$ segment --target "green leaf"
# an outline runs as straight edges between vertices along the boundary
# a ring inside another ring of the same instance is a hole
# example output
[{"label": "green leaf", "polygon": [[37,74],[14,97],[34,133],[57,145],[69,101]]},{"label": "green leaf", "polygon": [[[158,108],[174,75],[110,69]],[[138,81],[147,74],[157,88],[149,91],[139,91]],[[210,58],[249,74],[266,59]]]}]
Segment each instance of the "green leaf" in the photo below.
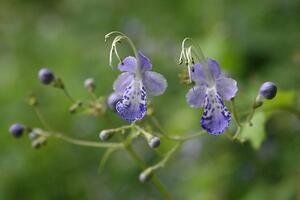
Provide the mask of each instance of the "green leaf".
[{"label": "green leaf", "polygon": [[265,128],[266,115],[262,112],[256,112],[252,120],[252,126],[251,126],[248,124],[244,126],[240,135],[240,139],[243,141],[249,141],[254,149],[258,149],[265,138],[266,137]]}]

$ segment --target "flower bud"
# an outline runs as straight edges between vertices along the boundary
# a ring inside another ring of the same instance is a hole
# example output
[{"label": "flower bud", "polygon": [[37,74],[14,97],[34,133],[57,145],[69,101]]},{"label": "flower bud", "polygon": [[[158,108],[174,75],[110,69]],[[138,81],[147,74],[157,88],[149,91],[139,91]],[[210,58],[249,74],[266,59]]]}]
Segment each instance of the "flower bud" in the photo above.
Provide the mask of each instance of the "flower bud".
[{"label": "flower bud", "polygon": [[28,135],[28,137],[30,140],[34,140],[38,138],[38,134],[36,134],[36,133],[32,131],[32,133],[31,131]]},{"label": "flower bud", "polygon": [[95,79],[89,78],[85,80],[84,83],[84,87],[90,92],[94,92],[95,88],[95,84],[94,80]]},{"label": "flower bud", "polygon": [[33,148],[37,149],[41,147],[41,146],[46,144],[46,141],[44,140],[34,139],[36,140],[33,140],[31,144]]},{"label": "flower bud", "polygon": [[40,68],[38,75],[39,79],[41,82],[42,83],[46,85],[50,84],[51,83],[55,80],[55,76],[52,71],[46,68],[42,68],[41,70]]},{"label": "flower bud", "polygon": [[154,137],[150,138],[148,142],[148,145],[152,148],[157,148],[160,144],[160,138],[156,137],[155,135]]},{"label": "flower bud", "polygon": [[267,99],[269,100],[274,98],[276,95],[277,91],[277,87],[274,83],[270,82],[265,82],[260,88],[259,94],[262,98]]},{"label": "flower bud", "polygon": [[276,95],[277,91],[277,87],[274,83],[270,82],[266,82],[261,85],[258,96],[257,96],[253,105],[254,110],[255,109],[263,105],[263,100],[266,99],[270,100],[274,98]]},{"label": "flower bud", "polygon": [[117,103],[119,102],[117,101],[120,101],[122,97],[122,95],[115,93],[111,93],[107,99],[107,103],[108,107],[114,111],[116,111],[116,107],[115,109]]},{"label": "flower bud", "polygon": [[9,129],[9,131],[13,136],[17,138],[21,137],[25,129],[25,127],[21,124],[16,123],[16,124],[11,125]]},{"label": "flower bud", "polygon": [[99,138],[103,141],[108,141],[106,140],[110,139],[114,132],[113,132],[110,130],[102,130],[99,135]]},{"label": "flower bud", "polygon": [[139,178],[140,182],[144,183],[150,180],[150,179],[152,175],[152,170],[153,169],[149,168],[145,170],[139,175]]}]

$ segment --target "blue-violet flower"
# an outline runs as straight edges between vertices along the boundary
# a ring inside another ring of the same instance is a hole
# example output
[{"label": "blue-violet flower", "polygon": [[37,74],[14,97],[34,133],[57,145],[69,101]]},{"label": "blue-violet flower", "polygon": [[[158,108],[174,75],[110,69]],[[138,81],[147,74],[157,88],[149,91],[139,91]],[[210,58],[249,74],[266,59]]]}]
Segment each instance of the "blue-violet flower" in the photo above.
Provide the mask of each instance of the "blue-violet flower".
[{"label": "blue-violet flower", "polygon": [[167,87],[167,81],[161,74],[151,71],[152,65],[149,59],[144,55],[140,52],[138,52],[138,62],[135,57],[129,56],[124,59],[123,62],[118,65],[118,69],[123,72],[115,81],[113,85],[113,89],[115,90],[115,93],[122,95],[122,99],[116,103],[116,110],[121,117],[126,120],[130,122],[138,120],[144,117],[147,110],[147,96],[150,95],[157,96],[163,94]]},{"label": "blue-violet flower", "polygon": [[195,86],[189,90],[186,96],[189,105],[194,108],[198,108],[203,107],[204,111],[201,120],[201,124],[202,128],[206,130],[209,134],[218,135],[224,132],[227,127],[228,127],[231,120],[231,114],[226,107],[223,102],[223,100],[230,100],[235,96],[238,89],[237,86],[237,82],[234,80],[225,76],[221,71],[218,62],[214,60],[209,58],[206,63],[201,63],[194,64],[191,68],[191,80],[195,81]]}]

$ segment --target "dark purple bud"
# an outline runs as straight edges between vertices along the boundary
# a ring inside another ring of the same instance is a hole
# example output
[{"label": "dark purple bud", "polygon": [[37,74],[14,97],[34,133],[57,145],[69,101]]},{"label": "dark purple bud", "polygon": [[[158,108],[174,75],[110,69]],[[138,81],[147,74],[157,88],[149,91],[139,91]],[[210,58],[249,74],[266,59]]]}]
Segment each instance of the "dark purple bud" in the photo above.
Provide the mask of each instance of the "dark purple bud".
[{"label": "dark purple bud", "polygon": [[46,68],[42,68],[41,70],[40,68],[38,75],[39,79],[43,84],[47,85],[51,83],[55,80],[55,76],[52,71]]},{"label": "dark purple bud", "polygon": [[260,88],[260,91],[259,92],[260,96],[266,99],[270,99],[269,100],[274,98],[275,97],[277,92],[277,88],[275,84],[271,82],[265,82],[265,84],[264,82]]},{"label": "dark purple bud", "polygon": [[109,108],[115,111],[116,111],[116,104],[119,103],[117,102],[121,100],[122,96],[122,95],[116,93],[112,93],[112,95],[111,93],[107,99],[107,104]]},{"label": "dark purple bud", "polygon": [[25,129],[26,128],[22,125],[17,123],[12,125],[11,125],[9,129],[9,131],[13,136],[17,138],[22,136],[23,133]]},{"label": "dark purple bud", "polygon": [[157,148],[160,144],[160,138],[159,138],[155,136],[151,138],[150,139],[148,143],[151,148]]},{"label": "dark purple bud", "polygon": [[89,91],[92,92],[95,90],[95,84],[94,79],[90,78],[89,78],[85,80],[84,83],[85,88]]}]

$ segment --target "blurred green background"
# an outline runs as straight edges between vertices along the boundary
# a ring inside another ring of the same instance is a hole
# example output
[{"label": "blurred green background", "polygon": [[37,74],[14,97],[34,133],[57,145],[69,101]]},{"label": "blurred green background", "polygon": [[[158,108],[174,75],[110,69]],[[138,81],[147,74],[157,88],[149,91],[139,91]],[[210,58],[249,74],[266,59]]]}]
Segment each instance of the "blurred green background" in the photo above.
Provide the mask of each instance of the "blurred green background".
[{"label": "blurred green background", "polygon": [[[119,30],[129,35],[140,49],[151,58],[154,70],[165,75],[169,84],[167,92],[162,96],[152,99],[157,117],[169,133],[180,135],[199,130],[200,111],[189,108],[185,101],[185,97],[188,87],[180,85],[178,78],[181,68],[177,63],[182,39],[188,36],[194,38],[201,46],[206,55],[219,61],[223,69],[239,82],[239,92],[236,100],[240,113],[247,111],[261,84],[265,81],[274,81],[278,86],[279,92],[278,97],[259,110],[266,116],[266,123],[261,124],[258,134],[264,134],[262,143],[256,150],[250,142],[242,144],[230,141],[226,135],[217,137],[206,135],[199,139],[185,143],[183,147],[164,169],[158,171],[158,175],[166,186],[174,199],[187,200],[241,199],[245,200],[270,199],[280,200],[291,199],[300,199],[300,131],[298,91],[300,76],[300,2],[296,0],[249,0],[245,1],[229,0],[188,0],[184,1],[174,0],[129,1],[113,0],[108,1],[90,0],[1,0],[0,5],[0,178],[0,199],[9,200],[20,199],[24,200],[63,199],[81,200],[90,199],[112,200],[119,199],[141,200],[162,199],[160,195],[151,184],[142,184],[137,180],[140,170],[126,153],[119,151],[110,158],[103,173],[98,173],[99,162],[104,150],[100,149],[79,147],[56,140],[50,140],[46,146],[38,150],[32,149],[29,141],[26,136],[20,139],[15,139],[7,132],[11,123],[18,122],[37,127],[42,127],[32,109],[25,102],[25,97],[32,92],[39,98],[41,110],[49,122],[55,129],[73,137],[97,141],[100,129],[126,124],[112,112],[108,112],[112,125],[108,125],[103,118],[68,114],[69,102],[59,90],[42,86],[37,79],[37,72],[42,67],[49,67],[64,80],[71,94],[77,99],[86,100],[90,98],[83,86],[84,78],[94,77],[97,85],[97,95],[108,95],[112,90],[112,84],[119,72],[108,67],[109,44],[104,44],[104,34],[114,30]],[[141,139],[136,145],[138,152],[149,164],[159,160]],[[170,148],[173,144],[163,144],[161,148],[165,149]]]}]

